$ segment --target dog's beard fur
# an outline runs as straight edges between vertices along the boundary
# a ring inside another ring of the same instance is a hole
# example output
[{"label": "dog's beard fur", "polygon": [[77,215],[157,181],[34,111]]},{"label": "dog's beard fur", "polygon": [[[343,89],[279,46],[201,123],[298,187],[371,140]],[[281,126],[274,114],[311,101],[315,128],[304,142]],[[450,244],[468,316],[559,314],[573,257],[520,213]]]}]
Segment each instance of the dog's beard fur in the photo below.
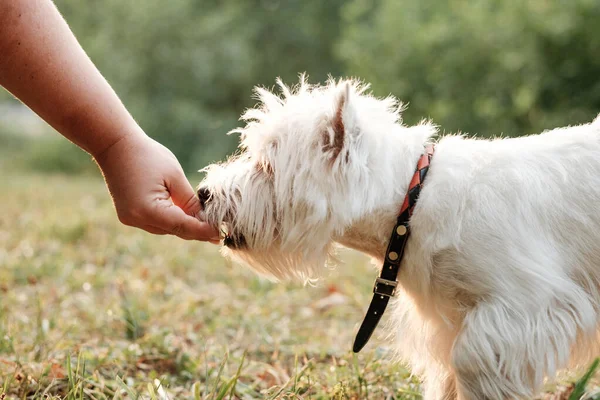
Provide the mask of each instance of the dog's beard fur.
[{"label": "dog's beard fur", "polygon": [[[214,226],[220,228],[224,237],[223,254],[249,266],[261,275],[274,280],[298,279],[305,282],[310,282],[316,279],[325,264],[332,260],[330,235],[327,231],[327,223],[322,220],[323,216],[314,216],[316,211],[306,204],[304,206],[297,204],[295,199],[287,197],[284,193],[275,194],[273,178],[263,165],[257,164],[249,165],[254,162],[246,156],[238,156],[229,161],[225,166],[217,165],[206,168],[207,176],[204,184],[211,188],[211,199],[207,203],[204,211],[206,219]],[[240,171],[233,175],[230,171]]]}]

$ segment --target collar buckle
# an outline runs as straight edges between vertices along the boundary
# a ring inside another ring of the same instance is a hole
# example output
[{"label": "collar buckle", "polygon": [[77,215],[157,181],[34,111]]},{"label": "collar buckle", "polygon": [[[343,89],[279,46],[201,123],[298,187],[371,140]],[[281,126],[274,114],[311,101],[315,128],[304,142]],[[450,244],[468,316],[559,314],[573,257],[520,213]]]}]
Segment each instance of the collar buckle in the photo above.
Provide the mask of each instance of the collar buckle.
[{"label": "collar buckle", "polygon": [[398,283],[397,281],[389,280],[377,277],[375,281],[373,289],[373,293],[378,295],[390,297],[394,297],[396,293],[396,290]]}]

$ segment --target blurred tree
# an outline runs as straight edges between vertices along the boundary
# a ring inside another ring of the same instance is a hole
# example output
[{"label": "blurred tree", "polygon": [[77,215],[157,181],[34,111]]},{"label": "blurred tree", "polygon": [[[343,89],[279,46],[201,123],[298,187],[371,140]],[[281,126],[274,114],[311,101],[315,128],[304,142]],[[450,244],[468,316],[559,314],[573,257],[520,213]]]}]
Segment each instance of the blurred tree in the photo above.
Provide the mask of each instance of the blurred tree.
[{"label": "blurred tree", "polygon": [[344,28],[338,54],[346,62],[347,71],[372,83],[376,93],[383,95],[391,93],[412,104],[405,114],[406,122],[414,122],[421,118],[430,117],[446,131],[462,131],[490,136],[536,133],[544,129],[591,121],[600,110],[600,25],[596,23],[600,18],[600,2],[593,0],[574,0],[567,2],[554,2],[543,0],[497,2],[493,0],[461,1],[381,0],[375,3],[369,0],[354,0],[343,9]]},{"label": "blurred tree", "polygon": [[252,105],[251,90],[257,84],[272,86],[277,76],[292,82],[297,81],[297,74],[306,70],[315,79],[324,80],[328,73],[340,74],[341,70],[332,53],[332,43],[338,39],[341,0],[308,3],[297,0],[186,0],[127,2],[119,0],[89,1],[84,4],[79,0],[56,0],[57,5],[87,52],[121,97],[134,116],[148,133],[172,149],[186,168],[195,169],[221,158],[237,144],[237,137],[227,137],[224,133],[238,125],[237,119],[245,108]]},{"label": "blurred tree", "polygon": [[277,75],[294,84],[299,73],[307,71],[313,81],[324,81],[328,75],[353,75],[372,83],[376,95],[393,94],[411,104],[404,116],[408,124],[429,116],[447,132],[461,131],[489,136],[535,133],[548,128],[589,121],[600,111],[600,23],[600,3],[596,0],[547,1],[441,0],[350,0],[307,1],[295,0],[149,0],[138,2],[115,0],[56,0],[57,4],[85,49],[147,133],[172,148],[188,172],[193,171],[232,152],[238,139],[223,134],[238,124],[238,116],[252,103],[251,90],[254,85],[273,86]]}]

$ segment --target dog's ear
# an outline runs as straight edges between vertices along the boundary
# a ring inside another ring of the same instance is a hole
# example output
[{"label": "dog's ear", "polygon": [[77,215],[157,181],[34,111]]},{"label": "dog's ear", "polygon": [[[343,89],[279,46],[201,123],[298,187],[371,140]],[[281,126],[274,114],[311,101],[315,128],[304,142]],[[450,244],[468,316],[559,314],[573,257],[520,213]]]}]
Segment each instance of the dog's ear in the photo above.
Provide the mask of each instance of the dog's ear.
[{"label": "dog's ear", "polygon": [[351,83],[346,81],[342,83],[336,88],[336,92],[334,96],[333,113],[332,117],[326,122],[326,127],[322,133],[323,150],[331,162],[335,161],[343,150],[348,139],[348,133],[353,131],[354,127],[354,120],[353,109],[351,103]]}]

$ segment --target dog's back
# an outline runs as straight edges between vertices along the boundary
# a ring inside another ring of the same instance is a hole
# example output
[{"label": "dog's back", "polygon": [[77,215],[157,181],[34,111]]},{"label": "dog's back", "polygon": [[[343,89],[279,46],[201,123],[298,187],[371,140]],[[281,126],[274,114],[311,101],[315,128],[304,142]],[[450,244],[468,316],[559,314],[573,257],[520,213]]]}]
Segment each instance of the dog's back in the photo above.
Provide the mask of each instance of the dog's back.
[{"label": "dog's back", "polygon": [[438,337],[451,336],[451,362],[462,380],[463,390],[474,398],[512,398],[532,395],[532,386],[539,388],[544,378],[571,363],[586,362],[599,351],[597,337],[600,297],[600,117],[594,123],[549,131],[539,135],[511,139],[475,140],[456,137],[443,138],[438,145],[428,178],[411,222],[414,237],[409,244],[405,285],[408,292],[417,297],[416,303],[429,302],[429,323],[437,319],[437,326],[447,326],[437,331]]}]

